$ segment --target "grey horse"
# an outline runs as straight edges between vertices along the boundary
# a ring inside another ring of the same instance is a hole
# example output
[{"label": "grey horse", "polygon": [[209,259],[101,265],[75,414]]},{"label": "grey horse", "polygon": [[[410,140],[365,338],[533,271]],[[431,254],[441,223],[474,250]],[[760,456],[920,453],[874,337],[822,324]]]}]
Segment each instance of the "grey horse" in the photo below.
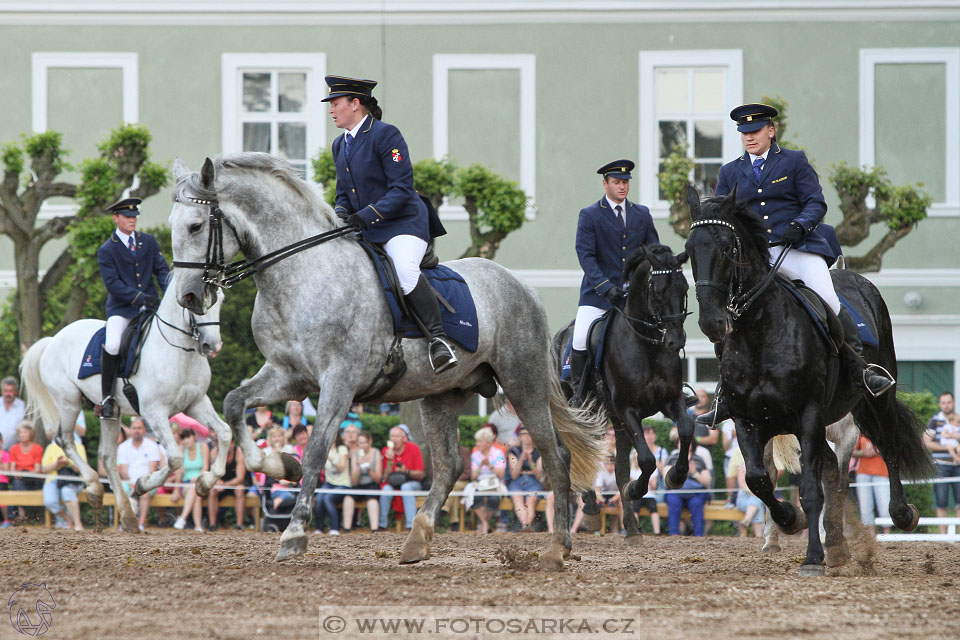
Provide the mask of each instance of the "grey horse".
[{"label": "grey horse", "polygon": [[[243,421],[245,408],[299,398],[319,391],[317,420],[302,461],[303,486],[290,522],[281,539],[278,561],[305,553],[315,483],[340,424],[352,402],[374,380],[389,355],[393,338],[391,317],[372,264],[352,234],[295,254],[254,274],[258,291],[252,318],[253,335],[266,362],[257,374],[225,397],[223,410],[250,469],[294,481],[302,476],[296,459],[272,453],[266,455],[252,443]],[[403,341],[407,371],[392,389],[372,400],[396,402],[419,399],[424,433],[433,461],[433,484],[401,551],[401,565],[428,559],[435,520],[463,465],[458,453],[457,417],[472,389],[498,382],[539,448],[555,496],[556,532],[540,561],[543,569],[559,569],[569,554],[572,541],[567,527],[569,490],[591,487],[604,454],[603,422],[587,412],[571,410],[564,399],[550,352],[550,335],[545,311],[535,291],[504,267],[486,259],[465,259],[446,263],[467,281],[477,306],[479,339],[475,354],[458,349],[459,366],[436,377],[430,367],[423,338]],[[312,236],[335,229],[339,223],[317,186],[301,180],[288,163],[263,153],[242,153],[204,162],[201,172],[191,174],[182,160],[173,164],[177,185],[170,219],[175,264],[193,266],[188,276],[177,280],[179,303],[198,314],[216,300],[215,275],[201,266],[228,260],[240,252],[250,261]]]}]

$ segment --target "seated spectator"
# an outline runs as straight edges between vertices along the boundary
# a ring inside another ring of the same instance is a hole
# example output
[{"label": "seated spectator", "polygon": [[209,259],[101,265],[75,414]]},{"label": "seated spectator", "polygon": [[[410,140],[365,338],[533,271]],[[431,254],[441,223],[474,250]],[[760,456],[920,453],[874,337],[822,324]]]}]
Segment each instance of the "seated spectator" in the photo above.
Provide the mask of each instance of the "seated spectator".
[{"label": "seated spectator", "polygon": [[509,491],[513,493],[511,497],[515,512],[520,524],[520,532],[532,532],[537,503],[541,497],[537,495],[520,495],[520,492],[534,492],[542,490],[541,480],[543,476],[543,472],[541,456],[535,447],[527,430],[521,426],[519,433],[519,445],[509,450],[510,480],[508,487]]},{"label": "seated spectator", "polygon": [[181,445],[183,452],[183,464],[181,468],[182,476],[179,482],[190,484],[184,489],[175,486],[170,497],[177,503],[183,496],[184,506],[174,525],[175,529],[183,529],[186,524],[186,518],[192,513],[195,531],[202,532],[202,499],[196,494],[196,481],[201,474],[209,470],[209,450],[198,443],[196,433],[190,428],[183,428],[180,433]]},{"label": "seated spectator", "polygon": [[[350,452],[350,460],[349,467],[352,487],[356,489],[372,491],[379,490],[379,485],[382,475],[382,460],[378,452],[372,445],[372,435],[365,431],[360,431],[357,437],[357,448]],[[349,532],[353,525],[354,520],[355,506],[357,502],[366,502],[368,516],[372,532],[377,532],[379,524],[379,501],[377,496],[367,494],[347,495],[343,502],[343,519],[345,532]]]},{"label": "seated spectator", "polygon": [[[668,506],[668,530],[670,535],[679,535],[679,525],[683,509],[688,509],[691,515],[694,536],[702,537],[704,533],[704,510],[710,495],[704,490],[711,486],[711,474],[705,461],[697,452],[695,442],[691,442],[689,457],[689,467],[688,476],[681,488],[685,490],[701,490],[694,493],[666,493],[665,500]],[[674,450],[667,462],[665,473],[669,473],[679,457],[679,450]]]},{"label": "seated spectator", "polygon": [[242,531],[245,508],[245,501],[246,489],[242,483],[246,475],[246,470],[242,452],[232,441],[228,449],[224,476],[220,480],[210,491],[208,499],[208,511],[209,531],[215,531],[218,527],[219,498],[222,493],[232,490],[236,501],[235,513],[236,517],[235,529]]},{"label": "seated spectator", "polygon": [[471,480],[477,483],[477,491],[484,492],[495,492],[495,495],[481,496],[475,496],[472,507],[478,518],[478,533],[484,534],[489,533],[489,517],[498,510],[501,497],[498,491],[506,469],[506,461],[501,450],[494,446],[495,437],[493,431],[488,428],[482,428],[475,434],[476,446],[471,456]]},{"label": "seated spectator", "polygon": [[521,422],[515,412],[511,402],[508,399],[503,406],[495,409],[488,417],[486,426],[492,425],[496,427],[495,431],[498,443],[506,447],[514,447],[517,443],[517,434],[521,426]]},{"label": "seated spectator", "polygon": [[362,427],[352,422],[345,421],[341,425],[340,432],[343,443],[347,448],[349,453],[352,455],[359,447],[358,438]]},{"label": "seated spectator", "polygon": [[303,413],[303,404],[299,401],[291,400],[286,403],[284,417],[282,421],[282,426],[285,431],[294,426],[301,424],[307,426],[309,423]]},{"label": "seated spectator", "polygon": [[264,437],[270,426],[280,425],[280,421],[275,418],[270,410],[265,405],[258,405],[253,413],[247,415],[246,419],[246,423],[253,427],[252,439],[256,441]]},{"label": "seated spectator", "polygon": [[[169,495],[172,497],[176,487],[170,485],[176,485],[182,482],[184,471],[182,467],[169,474],[164,484],[155,490],[155,495]],[[168,466],[168,455],[165,446],[159,443],[159,440],[155,436],[148,434],[147,437],[157,442],[161,453],[161,458],[159,468],[163,468]],[[167,513],[166,507],[161,506],[156,508],[158,526],[164,528],[168,526]],[[177,446],[181,446],[181,425],[171,420],[169,426]],[[179,501],[179,496],[178,498],[173,501]]]},{"label": "seated spectator", "polygon": [[298,460],[302,461],[310,435],[310,433],[307,426],[301,425],[297,425],[292,430],[294,444],[288,448],[285,448],[285,452],[289,453],[295,456]]},{"label": "seated spectator", "polygon": [[[10,471],[29,473],[39,473],[42,459],[43,448],[34,442],[34,428],[31,422],[25,420],[20,422],[16,429],[17,441],[10,449],[11,465]],[[14,475],[13,488],[18,491],[29,490],[37,490],[42,488],[42,479]],[[26,511],[25,507],[19,507],[16,522],[23,523],[26,519]]]},{"label": "seated spectator", "polygon": [[381,479],[381,491],[386,492],[380,499],[379,528],[386,529],[391,505],[398,514],[402,511],[404,515],[407,529],[411,529],[416,512],[416,499],[415,495],[391,496],[395,491],[418,491],[422,489],[421,482],[425,476],[424,464],[420,448],[409,439],[409,429],[404,423],[391,428],[389,435],[389,441],[382,451],[383,475]]},{"label": "seated spectator", "polygon": [[[0,432],[0,472],[9,470],[12,465],[11,458],[8,450],[3,447],[3,439],[2,432]],[[7,506],[1,506],[0,510],[3,520],[0,528],[9,528],[11,524],[8,518],[8,510]],[[4,491],[9,490],[9,477],[0,473],[0,490]]]},{"label": "seated spectator", "polygon": [[742,454],[738,445],[731,455],[728,466],[729,472],[735,477],[737,489],[735,507],[744,512],[745,516],[737,525],[740,537],[747,537],[752,526],[755,537],[763,537],[763,524],[767,506],[755,495],[750,491],[746,481],[746,470]]},{"label": "seated spectator", "polygon": [[[461,459],[462,471],[460,475],[456,480],[451,493],[462,492],[470,481],[471,473],[471,450],[463,445],[459,445],[459,454]],[[460,496],[450,495],[440,510],[448,514],[451,532],[459,531],[461,528],[459,504],[461,499]]]},{"label": "seated spectator", "polygon": [[727,491],[727,500],[723,508],[731,509],[736,508],[736,504],[738,481],[735,473],[730,472],[730,463],[732,456],[739,448],[736,433],[734,420],[730,419],[721,423],[720,428],[722,435],[722,445],[724,449],[724,461],[723,466]]},{"label": "seated spectator", "polygon": [[595,481],[595,490],[598,504],[601,508],[606,507],[616,507],[618,511],[618,519],[621,525],[621,532],[623,529],[623,512],[620,492],[616,481],[615,470],[615,454],[607,457],[604,461],[603,466],[599,472]]},{"label": "seated spectator", "polygon": [[[634,501],[633,507],[636,512],[641,508],[648,509],[653,535],[661,535],[661,525],[660,516],[657,507],[657,489],[660,478],[659,468],[653,470],[648,482],[647,492],[641,499]],[[632,480],[638,480],[642,474],[636,462],[636,457],[634,454],[631,458],[631,467],[630,476]]]},{"label": "seated spectator", "polygon": [[[55,518],[54,527],[63,529],[72,528],[77,531],[83,530],[79,507],[78,492],[84,488],[76,467],[72,461],[67,458],[63,450],[55,443],[51,442],[44,451],[41,463],[41,472],[48,474],[43,486],[44,505]],[[76,445],[79,455],[86,461],[85,449],[82,443]]]},{"label": "seated spectator", "polygon": [[[320,489],[341,489],[350,487],[349,456],[348,448],[344,445],[341,436],[337,433],[329,451],[324,467],[325,479]],[[316,527],[315,534],[321,533],[322,525],[329,520],[329,535],[340,535],[340,515],[339,508],[346,495],[342,493],[321,492],[314,495],[314,510],[316,521]]]},{"label": "seated spectator", "polygon": [[[261,478],[262,491],[266,492],[269,508],[274,512],[285,513],[292,509],[296,501],[296,496],[289,488],[297,485],[286,480],[277,480],[263,474],[258,474]],[[268,430],[266,443],[269,450],[275,452],[287,452],[286,435],[282,427],[274,425]]]},{"label": "seated spectator", "polygon": [[[145,438],[146,428],[144,421],[138,417],[134,417],[131,422],[129,430],[130,437],[118,447],[117,456],[118,471],[123,484],[123,489],[129,495],[140,477],[153,473],[159,469],[161,454],[159,446],[153,439]],[[148,492],[139,497],[139,530],[144,530],[149,510],[152,493]]]},{"label": "seated spectator", "polygon": [[[875,520],[877,515],[884,517],[888,516],[890,497],[889,473],[885,462],[871,441],[861,434],[852,456],[858,460],[856,475],[857,485],[856,490],[861,522],[870,532],[875,532]],[[883,527],[883,533],[890,533],[890,527]]]}]

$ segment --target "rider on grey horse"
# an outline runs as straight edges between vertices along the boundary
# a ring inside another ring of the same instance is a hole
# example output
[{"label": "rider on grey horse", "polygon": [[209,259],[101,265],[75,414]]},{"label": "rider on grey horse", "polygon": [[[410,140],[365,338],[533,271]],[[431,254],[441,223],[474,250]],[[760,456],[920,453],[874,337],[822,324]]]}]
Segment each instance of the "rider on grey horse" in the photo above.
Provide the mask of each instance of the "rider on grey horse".
[{"label": "rider on grey horse", "polygon": [[444,331],[437,299],[420,268],[431,238],[446,234],[432,206],[428,207],[414,189],[412,165],[404,138],[395,126],[382,122],[382,112],[372,94],[376,81],[335,76],[325,76],[330,90],[323,102],[330,102],[330,112],[336,126],[347,131],[333,141],[332,150],[337,175],[335,213],[362,234],[368,242],[381,244],[393,262],[405,301],[429,340],[429,361],[436,375],[457,365],[457,359]]},{"label": "rider on grey horse", "polygon": [[116,402],[112,395],[117,373],[119,350],[123,333],[130,321],[138,316],[142,308],[157,309],[158,294],[153,281],[155,275],[162,291],[166,289],[169,273],[169,268],[154,237],[150,234],[135,231],[140,202],[140,198],[125,198],[109,206],[106,210],[113,212],[113,219],[118,228],[96,252],[101,275],[108,294],[107,307],[106,338],[101,357],[101,380],[102,390],[101,413],[103,418],[114,418]]}]

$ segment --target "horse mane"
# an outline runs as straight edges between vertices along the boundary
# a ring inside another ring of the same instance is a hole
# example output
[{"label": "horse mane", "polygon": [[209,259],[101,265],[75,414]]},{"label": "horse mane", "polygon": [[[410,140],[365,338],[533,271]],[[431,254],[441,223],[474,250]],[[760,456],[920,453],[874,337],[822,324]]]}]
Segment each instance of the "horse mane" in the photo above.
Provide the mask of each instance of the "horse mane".
[{"label": "horse mane", "polygon": [[662,244],[654,244],[652,245],[642,245],[629,256],[623,271],[623,278],[626,283],[631,279],[633,273],[639,264],[646,259],[651,262],[654,268],[663,267],[671,267],[675,266],[673,261],[674,255],[670,247]]},{"label": "horse mane", "polygon": [[[736,201],[732,214],[725,214],[722,206],[727,196],[717,196],[706,199],[703,203],[703,212],[700,219],[715,218],[727,221],[736,227],[739,235],[747,241],[748,246],[752,245],[753,251],[747,251],[746,258],[752,263],[761,264],[764,270],[770,269],[767,258],[769,254],[769,236],[767,229],[759,215],[750,210],[745,201]],[[708,214],[707,210],[708,206],[710,210]]]}]

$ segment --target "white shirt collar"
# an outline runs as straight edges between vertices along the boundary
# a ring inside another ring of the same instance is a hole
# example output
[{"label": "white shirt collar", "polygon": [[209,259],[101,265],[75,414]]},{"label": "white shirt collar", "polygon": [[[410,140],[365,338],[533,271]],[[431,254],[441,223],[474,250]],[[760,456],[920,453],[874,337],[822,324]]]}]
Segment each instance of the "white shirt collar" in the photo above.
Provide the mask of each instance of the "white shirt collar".
[{"label": "white shirt collar", "polygon": [[350,129],[347,133],[355,139],[364,122],[370,116],[366,115],[364,117],[354,128]]},{"label": "white shirt collar", "polygon": [[[612,201],[606,194],[604,197],[612,211],[616,217],[616,212],[615,207],[619,204]],[[625,200],[618,205],[622,206],[625,215],[627,207],[627,201]]]},{"label": "white shirt collar", "polygon": [[769,153],[770,149],[768,147],[768,150],[761,155],[760,156],[756,156],[752,154],[749,154],[752,165],[756,160],[758,158],[762,158],[765,163],[766,158]]},{"label": "white shirt collar", "polygon": [[124,247],[129,247],[129,238],[134,234],[126,234],[122,232],[118,229],[116,229],[115,232],[117,236],[120,240]]}]

